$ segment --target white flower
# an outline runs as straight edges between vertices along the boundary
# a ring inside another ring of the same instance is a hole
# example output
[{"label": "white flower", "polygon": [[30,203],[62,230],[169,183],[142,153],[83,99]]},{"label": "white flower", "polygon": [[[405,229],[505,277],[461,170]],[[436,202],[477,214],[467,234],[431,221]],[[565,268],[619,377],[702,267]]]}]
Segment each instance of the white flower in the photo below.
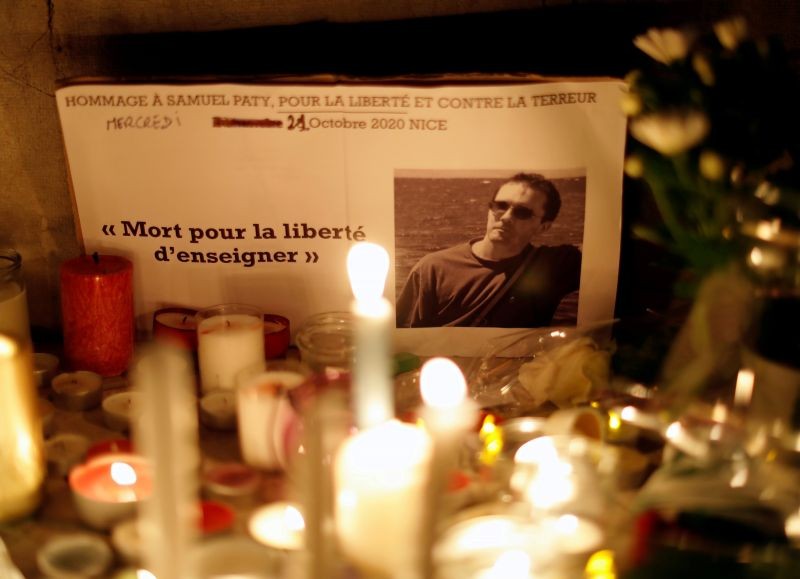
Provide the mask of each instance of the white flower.
[{"label": "white flower", "polygon": [[709,131],[709,121],[704,113],[694,110],[681,110],[669,112],[647,114],[632,120],[630,124],[630,131],[634,138],[662,154],[670,156],[686,151],[702,141]]},{"label": "white flower", "polygon": [[699,166],[700,174],[707,179],[716,181],[721,180],[725,177],[726,171],[726,165],[724,160],[717,152],[710,150],[705,150],[701,152],[699,159]]},{"label": "white flower", "polygon": [[746,20],[740,16],[736,16],[713,24],[714,31],[721,45],[729,50],[734,50],[739,44],[743,40],[748,37],[748,28]]},{"label": "white flower", "polygon": [[581,337],[536,355],[531,361],[520,366],[518,376],[520,384],[525,387],[536,405],[540,405],[549,400],[560,407],[567,407],[576,405],[586,401],[591,393],[608,387],[610,376],[610,352],[599,348],[595,341],[588,337]]},{"label": "white flower", "polygon": [[635,46],[644,52],[653,59],[667,65],[674,61],[682,59],[687,55],[692,39],[688,34],[676,29],[664,28],[666,29],[649,29],[645,34],[635,37],[634,42]]}]

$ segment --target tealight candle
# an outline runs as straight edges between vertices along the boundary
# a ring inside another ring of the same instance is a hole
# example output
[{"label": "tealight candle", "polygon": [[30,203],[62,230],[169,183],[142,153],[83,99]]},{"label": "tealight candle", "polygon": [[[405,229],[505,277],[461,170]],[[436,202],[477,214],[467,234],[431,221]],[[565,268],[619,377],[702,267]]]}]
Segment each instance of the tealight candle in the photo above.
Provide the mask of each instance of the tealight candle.
[{"label": "tealight candle", "polygon": [[101,403],[102,393],[102,378],[99,374],[88,371],[78,371],[70,373],[62,373],[55,377],[52,382],[55,402],[64,409],[75,411],[93,409]]},{"label": "tealight candle", "polygon": [[124,562],[130,564],[134,565],[139,563],[141,558],[141,540],[138,529],[138,518],[132,518],[121,521],[114,526],[111,532],[111,543],[114,549]]},{"label": "tealight candle", "polygon": [[75,533],[59,536],[49,540],[37,553],[37,563],[40,570],[46,577],[71,578],[86,578],[103,576],[112,564],[113,558],[113,553],[102,537],[87,533]]},{"label": "tealight candle", "polygon": [[190,351],[197,351],[197,331],[196,310],[182,307],[169,307],[157,310],[154,314],[153,321],[153,337],[155,341],[167,342]]},{"label": "tealight candle", "polygon": [[62,324],[64,337],[64,350],[68,366],[74,369],[94,371],[104,376],[115,376],[125,372],[133,354],[134,325],[133,306],[133,264],[122,256],[100,255],[96,253],[92,256],[83,255],[62,263],[60,271]]},{"label": "tealight candle", "polygon": [[76,467],[69,473],[69,484],[79,516],[89,526],[99,529],[110,529],[116,522],[135,515],[137,502],[148,498],[152,490],[152,476],[148,462],[140,456],[131,454],[105,454],[97,457],[82,465]]},{"label": "tealight candle", "polygon": [[290,344],[290,322],[286,317],[275,314],[264,314],[265,354],[265,359],[272,359],[284,357]]},{"label": "tealight candle", "polygon": [[89,439],[83,435],[72,433],[61,433],[48,440],[45,444],[45,450],[48,466],[59,476],[66,476],[73,467],[83,461],[90,445]]},{"label": "tealight candle", "polygon": [[254,496],[261,486],[262,479],[259,473],[246,465],[239,463],[221,463],[207,469],[203,478],[203,488],[206,495],[211,498],[234,502],[246,502]]},{"label": "tealight candle", "polygon": [[103,416],[104,422],[109,429],[121,432],[129,431],[131,421],[137,419],[141,412],[140,403],[140,393],[131,391],[126,391],[113,394],[105,398],[102,403]]},{"label": "tealight candle", "polygon": [[262,544],[275,549],[287,551],[293,551],[302,549],[305,543],[304,539],[305,521],[298,505],[288,502],[275,502],[258,508],[252,515],[248,523],[248,529],[252,537]]},{"label": "tealight candle", "polygon": [[237,424],[236,403],[236,392],[229,390],[215,390],[204,395],[199,402],[199,414],[201,423],[210,428],[218,430],[231,430],[235,429]]},{"label": "tealight candle", "polygon": [[393,322],[392,306],[382,296],[389,265],[389,256],[385,249],[373,243],[361,242],[353,246],[347,256],[347,267],[350,282],[355,299],[352,309],[355,319],[355,357],[353,371],[355,411],[357,425],[361,428],[367,428],[384,422],[394,417],[394,400],[392,382],[392,361],[390,356]]},{"label": "tealight candle", "polygon": [[217,389],[235,389],[237,374],[244,369],[265,363],[264,352],[264,333],[262,313],[255,307],[236,304],[230,304],[211,307],[197,313],[198,357],[202,391],[207,392]]},{"label": "tealight candle", "polygon": [[341,548],[353,563],[366,570],[383,573],[389,576],[413,576],[420,564],[419,540],[424,518],[424,501],[431,444],[425,433],[417,427],[392,420],[362,431],[345,441],[337,454],[334,467],[335,521]]},{"label": "tealight candle", "polygon": [[53,354],[45,353],[34,353],[33,357],[34,363],[34,372],[36,383],[38,388],[46,388],[50,387],[51,382],[57,372],[60,362],[59,358]]},{"label": "tealight candle", "polygon": [[288,400],[287,392],[305,381],[305,375],[296,372],[286,371],[267,371],[245,378],[237,390],[237,405],[239,438],[240,448],[245,462],[255,467],[270,470],[278,470],[285,462],[284,451],[285,433],[295,414]]}]

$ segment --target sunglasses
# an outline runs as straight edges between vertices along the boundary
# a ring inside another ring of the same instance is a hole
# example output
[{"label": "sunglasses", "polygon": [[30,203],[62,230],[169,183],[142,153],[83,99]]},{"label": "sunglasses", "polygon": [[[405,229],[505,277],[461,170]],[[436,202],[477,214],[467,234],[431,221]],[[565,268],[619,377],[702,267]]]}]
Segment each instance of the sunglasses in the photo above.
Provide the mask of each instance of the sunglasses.
[{"label": "sunglasses", "polygon": [[516,205],[503,201],[494,201],[489,202],[489,209],[497,216],[504,215],[511,207],[511,216],[520,220],[527,220],[532,218],[536,215],[533,210],[527,207]]}]

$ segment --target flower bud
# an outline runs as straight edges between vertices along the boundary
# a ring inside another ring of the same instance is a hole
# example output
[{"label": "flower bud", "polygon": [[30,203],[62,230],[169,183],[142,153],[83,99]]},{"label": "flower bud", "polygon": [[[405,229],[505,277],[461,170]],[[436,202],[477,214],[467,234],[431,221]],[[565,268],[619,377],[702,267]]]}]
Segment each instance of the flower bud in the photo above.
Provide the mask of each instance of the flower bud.
[{"label": "flower bud", "polygon": [[637,155],[630,155],[625,159],[624,166],[624,170],[625,174],[632,178],[641,178],[644,173],[644,164],[642,159]]},{"label": "flower bud", "polygon": [[623,113],[627,116],[634,116],[640,113],[642,109],[642,101],[639,95],[632,93],[626,93],[621,99],[620,106]]},{"label": "flower bud", "polygon": [[699,169],[702,176],[708,180],[717,181],[722,180],[725,175],[725,162],[719,154],[711,150],[705,150],[701,152],[699,159]]}]

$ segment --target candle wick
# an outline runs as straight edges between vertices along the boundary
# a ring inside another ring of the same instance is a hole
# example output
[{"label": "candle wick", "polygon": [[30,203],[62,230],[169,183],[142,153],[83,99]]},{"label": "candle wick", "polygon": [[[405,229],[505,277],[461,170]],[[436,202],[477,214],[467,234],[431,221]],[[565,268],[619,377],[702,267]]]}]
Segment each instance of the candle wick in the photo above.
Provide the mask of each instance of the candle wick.
[{"label": "candle wick", "polygon": [[100,261],[100,257],[98,252],[94,252],[92,255],[92,258],[95,264],[98,265],[99,265]]},{"label": "candle wick", "polygon": [[226,320],[226,327],[230,327],[231,326],[231,322],[228,320]]},{"label": "candle wick", "polygon": [[188,317],[188,315],[184,315],[181,323],[184,324],[185,324]]}]

